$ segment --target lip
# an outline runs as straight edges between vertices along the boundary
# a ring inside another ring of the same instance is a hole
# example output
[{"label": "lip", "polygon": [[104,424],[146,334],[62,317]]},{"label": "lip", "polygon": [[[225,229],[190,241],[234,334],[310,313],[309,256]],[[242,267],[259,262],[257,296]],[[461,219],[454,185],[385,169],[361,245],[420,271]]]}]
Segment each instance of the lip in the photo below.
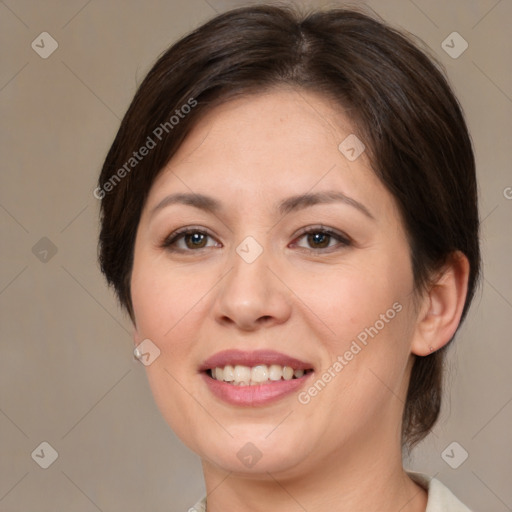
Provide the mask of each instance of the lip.
[{"label": "lip", "polygon": [[228,365],[241,365],[253,367],[259,364],[289,366],[295,369],[304,369],[302,370],[314,369],[312,364],[284,354],[271,350],[244,351],[238,350],[226,350],[217,353],[207,359],[200,365],[199,370],[203,372],[207,370]]},{"label": "lip", "polygon": [[[259,350],[250,352],[237,350],[227,350],[215,354],[203,362],[199,368],[203,379],[212,394],[223,401],[235,406],[246,407],[263,406],[277,401],[297,391],[310,379],[314,372],[313,365],[290,356],[271,350]],[[242,386],[233,385],[213,378],[208,374],[207,370],[228,365],[255,366],[259,364],[289,366],[295,369],[313,370],[299,378],[269,382],[262,384]]]},{"label": "lip", "polygon": [[239,386],[216,380],[209,376],[206,372],[202,372],[201,375],[209,389],[216,397],[232,405],[243,407],[263,406],[279,400],[299,390],[310,379],[314,372],[306,374],[302,377],[294,379],[277,381],[263,384],[255,385]]}]

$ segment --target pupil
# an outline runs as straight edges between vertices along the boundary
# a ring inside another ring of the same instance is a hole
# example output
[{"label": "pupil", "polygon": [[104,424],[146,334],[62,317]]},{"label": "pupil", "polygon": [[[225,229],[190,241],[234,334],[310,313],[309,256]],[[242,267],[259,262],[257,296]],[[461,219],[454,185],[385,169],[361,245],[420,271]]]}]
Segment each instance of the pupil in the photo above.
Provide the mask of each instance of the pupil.
[{"label": "pupil", "polygon": [[192,245],[195,247],[201,247],[205,244],[201,245],[200,245],[204,240],[204,235],[200,233],[195,233],[191,235],[188,235],[188,239],[192,241]]},{"label": "pupil", "polygon": [[309,234],[309,241],[311,245],[317,245],[317,247],[319,243],[322,248],[327,246],[328,244],[328,239],[329,235],[324,234],[320,233]]}]

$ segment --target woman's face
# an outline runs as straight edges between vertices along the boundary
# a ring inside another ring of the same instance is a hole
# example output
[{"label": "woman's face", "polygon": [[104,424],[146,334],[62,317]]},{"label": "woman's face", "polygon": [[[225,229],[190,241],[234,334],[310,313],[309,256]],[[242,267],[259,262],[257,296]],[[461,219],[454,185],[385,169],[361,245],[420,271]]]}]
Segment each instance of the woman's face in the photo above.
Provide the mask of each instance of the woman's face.
[{"label": "woman's face", "polygon": [[[402,411],[411,364],[411,343],[415,333],[416,315],[413,305],[413,279],[406,233],[391,195],[377,179],[353,134],[355,130],[342,110],[321,97],[305,91],[280,90],[235,100],[216,108],[197,125],[153,184],[141,217],[135,244],[131,291],[136,321],[135,344],[148,338],[161,352],[146,368],[152,391],[163,416],[178,436],[208,464],[237,472],[291,475],[355,457],[372,456],[384,446],[398,447]],[[187,227],[189,234],[174,234]],[[151,359],[159,352],[153,347]]]}]

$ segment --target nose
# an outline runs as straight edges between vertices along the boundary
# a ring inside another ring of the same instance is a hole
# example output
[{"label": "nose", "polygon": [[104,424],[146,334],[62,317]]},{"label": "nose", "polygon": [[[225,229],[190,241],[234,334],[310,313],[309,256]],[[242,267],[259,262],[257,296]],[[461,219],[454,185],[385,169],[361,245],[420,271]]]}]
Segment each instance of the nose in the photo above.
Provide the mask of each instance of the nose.
[{"label": "nose", "polygon": [[231,260],[232,267],[217,289],[217,295],[215,303],[215,315],[218,322],[224,325],[233,325],[244,331],[252,331],[264,326],[268,327],[286,322],[291,313],[291,299],[289,290],[278,276],[282,274],[277,267],[276,262],[269,256],[268,251],[264,250],[253,262],[246,260],[235,251]]}]

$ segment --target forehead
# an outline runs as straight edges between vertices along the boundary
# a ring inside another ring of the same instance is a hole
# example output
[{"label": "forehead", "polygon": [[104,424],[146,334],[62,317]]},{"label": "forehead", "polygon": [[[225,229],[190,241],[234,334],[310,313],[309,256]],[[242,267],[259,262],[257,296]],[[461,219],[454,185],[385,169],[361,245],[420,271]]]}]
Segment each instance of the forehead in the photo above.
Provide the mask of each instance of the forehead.
[{"label": "forehead", "polygon": [[262,161],[267,162],[267,155],[279,156],[280,161],[317,160],[321,155],[332,160],[333,154],[337,156],[337,148],[342,139],[355,131],[342,107],[315,93],[288,88],[269,90],[265,93],[248,95],[231,100],[218,106],[205,115],[194,128],[173,158],[173,167],[178,166],[190,159],[197,159],[203,156],[232,160],[236,158],[242,161],[251,160],[253,166]]},{"label": "forehead", "polygon": [[171,160],[158,176],[150,193],[149,206],[154,206],[172,189],[177,191],[204,193],[231,197],[231,202],[252,202],[322,190],[337,190],[376,204],[375,209],[390,207],[390,197],[374,173],[364,150],[357,159],[348,158],[354,155],[346,152],[345,140],[353,141],[357,131],[343,107],[315,93],[292,89],[282,89],[237,98],[215,107],[196,124]]}]

